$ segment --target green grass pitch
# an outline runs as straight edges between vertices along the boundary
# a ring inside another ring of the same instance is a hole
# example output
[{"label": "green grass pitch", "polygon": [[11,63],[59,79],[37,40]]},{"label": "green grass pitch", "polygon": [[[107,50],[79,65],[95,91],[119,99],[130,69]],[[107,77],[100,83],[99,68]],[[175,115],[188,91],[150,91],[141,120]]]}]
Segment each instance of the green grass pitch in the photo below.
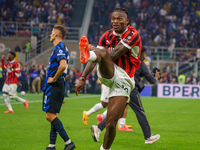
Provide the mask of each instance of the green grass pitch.
[{"label": "green grass pitch", "polygon": [[[142,131],[138,123],[134,113],[129,107],[127,118],[127,124],[133,126],[134,131],[132,132],[117,131],[116,137],[111,149],[114,150],[200,150],[200,99],[175,99],[151,97],[142,97],[142,100],[145,111],[152,130],[152,134],[160,134],[161,136],[160,140],[152,144],[148,145],[144,144],[144,140]],[[49,138],[50,124],[46,121],[44,112],[42,112],[42,94],[26,94],[25,98],[29,100],[29,108],[25,111],[23,104],[12,100],[12,106],[15,112],[14,114],[4,114],[3,112],[7,109],[2,98],[0,100],[0,150],[42,150],[49,144]],[[87,127],[82,124],[82,110],[88,110],[95,104],[99,102],[100,95],[80,94],[78,97],[73,94],[69,94],[69,98],[65,99],[66,103],[62,107],[61,112],[59,116],[69,136],[74,142],[78,150],[99,150],[102,143],[105,130],[102,133],[100,137],[100,142],[94,142],[92,138],[90,129],[93,124],[97,124],[96,115],[103,112],[105,110],[102,110],[90,116]],[[64,147],[64,143],[58,134],[56,146],[56,150],[62,150]]]}]

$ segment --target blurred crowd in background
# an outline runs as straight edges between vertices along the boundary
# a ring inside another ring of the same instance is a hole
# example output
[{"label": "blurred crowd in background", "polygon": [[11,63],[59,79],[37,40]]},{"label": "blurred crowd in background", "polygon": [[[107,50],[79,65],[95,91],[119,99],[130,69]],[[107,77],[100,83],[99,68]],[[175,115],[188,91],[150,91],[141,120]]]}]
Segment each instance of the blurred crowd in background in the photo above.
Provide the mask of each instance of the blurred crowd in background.
[{"label": "blurred crowd in background", "polygon": [[[38,37],[39,38],[47,36],[48,37],[52,27],[51,25],[47,26],[44,25],[47,23],[52,24],[54,23],[59,24],[63,24],[67,27],[71,27],[71,18],[73,11],[73,7],[76,1],[72,0],[20,0],[0,0],[0,27],[1,25],[1,21],[10,21],[6,23],[3,23],[3,33],[0,32],[4,36],[10,36],[15,35],[16,25],[12,22],[19,22],[18,27],[18,34],[22,36],[26,36],[24,35],[27,34],[27,36],[31,36],[31,32],[33,32],[33,35]],[[31,24],[32,28],[30,29],[28,26],[30,26]],[[27,28],[23,27],[26,26],[26,24]]]},{"label": "blurred crowd in background", "polygon": [[90,24],[89,33],[91,43],[98,44],[99,38],[105,30],[111,28],[110,19],[112,10],[117,7],[123,7],[127,9],[129,13],[130,20],[130,24],[138,30],[141,36],[143,46],[162,46],[166,47],[172,45],[170,44],[175,44],[175,47],[188,47],[195,48],[200,47],[200,0],[118,0],[114,1],[108,0],[96,0],[93,9],[93,16]]},{"label": "blurred crowd in background", "polygon": [[[110,19],[112,10],[117,7],[123,7],[128,10],[130,19],[130,24],[138,30],[141,36],[143,46],[149,47],[150,46],[167,47],[171,58],[176,50],[176,61],[180,62],[179,69],[184,68],[189,65],[190,62],[195,62],[196,54],[195,52],[191,51],[186,54],[185,53],[177,52],[175,47],[190,48],[196,48],[200,47],[200,0],[115,0],[117,1],[109,0],[95,0],[93,11],[88,33],[89,42],[95,45],[97,45],[102,34],[107,30],[111,28]],[[67,27],[71,27],[71,22],[75,0],[0,0],[0,26],[3,26],[3,32],[0,28],[0,33],[4,36],[11,36],[15,34],[16,25],[12,22],[19,22],[18,27],[19,31],[18,34],[27,34],[33,32],[33,35],[37,36],[38,40],[49,36],[49,32],[53,29],[51,25],[47,26],[43,24],[50,23],[62,24]],[[40,93],[46,79],[47,67],[41,64],[37,65],[24,66],[22,61],[20,61],[21,75],[19,79],[18,92],[23,91],[34,93]],[[192,75],[186,76],[182,71],[178,76],[175,74],[176,70],[175,64],[167,62],[161,72],[164,73],[160,82],[165,83],[192,84],[200,84],[199,77],[194,72]],[[87,79],[82,93],[101,93],[100,83],[97,77],[96,70],[94,70]],[[74,93],[74,85],[81,75],[80,69],[70,68],[66,77],[66,98],[69,93]],[[23,52],[28,53],[30,50],[30,41],[28,39],[24,45],[17,44],[15,48],[15,52]],[[0,91],[2,91],[3,83],[6,77],[6,70],[3,70],[0,66]],[[33,30],[30,32],[30,28],[24,29],[24,24],[31,25]],[[151,51],[152,58],[156,57],[157,52]],[[5,23],[1,21],[10,21]]]}]

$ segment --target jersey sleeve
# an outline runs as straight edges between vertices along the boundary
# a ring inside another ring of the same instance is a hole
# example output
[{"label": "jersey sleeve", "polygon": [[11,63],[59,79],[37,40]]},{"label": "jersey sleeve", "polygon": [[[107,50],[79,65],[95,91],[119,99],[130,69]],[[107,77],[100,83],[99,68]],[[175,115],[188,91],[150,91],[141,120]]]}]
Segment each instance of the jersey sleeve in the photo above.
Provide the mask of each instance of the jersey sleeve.
[{"label": "jersey sleeve", "polygon": [[66,60],[67,61],[69,56],[67,55],[69,55],[68,52],[67,48],[59,46],[58,47],[55,53],[56,55],[57,60],[58,62],[62,60]]},{"label": "jersey sleeve", "polygon": [[139,44],[140,40],[140,36],[138,32],[134,32],[132,29],[132,31],[128,31],[130,32],[120,41],[123,45],[129,49],[130,49],[135,46]]},{"label": "jersey sleeve", "polygon": [[106,39],[107,33],[105,32],[101,37],[99,41],[99,43],[97,47],[99,48],[104,47],[106,47]]},{"label": "jersey sleeve", "polygon": [[21,71],[17,62],[15,62],[13,68],[15,73],[20,73]]},{"label": "jersey sleeve", "polygon": [[146,80],[152,84],[153,84],[157,81],[156,80],[150,72],[148,68],[144,62],[141,63],[141,64],[143,76],[144,76]]}]

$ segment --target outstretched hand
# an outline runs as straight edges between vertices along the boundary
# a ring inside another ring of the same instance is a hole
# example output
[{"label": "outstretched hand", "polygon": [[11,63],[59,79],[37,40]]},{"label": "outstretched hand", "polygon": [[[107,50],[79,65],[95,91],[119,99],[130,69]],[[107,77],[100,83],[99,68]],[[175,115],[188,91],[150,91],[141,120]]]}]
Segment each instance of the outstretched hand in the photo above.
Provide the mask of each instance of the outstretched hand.
[{"label": "outstretched hand", "polygon": [[76,96],[79,96],[77,95],[83,91],[80,89],[82,89],[84,85],[84,81],[80,80],[78,80],[78,81],[75,85],[75,90]]}]

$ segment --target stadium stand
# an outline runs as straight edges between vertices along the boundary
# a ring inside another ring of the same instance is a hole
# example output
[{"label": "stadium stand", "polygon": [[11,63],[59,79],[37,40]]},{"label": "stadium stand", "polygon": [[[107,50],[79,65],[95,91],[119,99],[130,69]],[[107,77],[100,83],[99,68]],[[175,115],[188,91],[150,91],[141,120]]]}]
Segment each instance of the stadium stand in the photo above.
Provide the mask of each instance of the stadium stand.
[{"label": "stadium stand", "polygon": [[[187,78],[186,83],[199,84],[198,70],[200,70],[199,59],[196,54],[197,50],[200,46],[200,0],[161,0],[120,0],[116,1],[106,0],[95,0],[92,10],[92,17],[88,29],[88,36],[90,43],[97,45],[100,37],[107,29],[111,28],[110,22],[109,22],[112,10],[117,7],[125,7],[129,12],[130,24],[140,32],[143,46],[147,47],[147,61],[149,61],[150,68],[156,66],[160,68],[163,75],[162,83],[177,83],[178,76],[184,71]],[[45,51],[49,51],[50,47],[49,37],[52,27],[56,24],[62,24],[66,26],[68,33],[66,40],[71,40],[78,41],[80,34],[80,29],[85,20],[83,20],[87,2],[87,0],[21,0],[0,0],[0,38],[5,37],[7,41],[9,37],[17,39],[21,37],[26,37],[23,43],[15,50],[19,52],[24,52],[27,37],[30,41],[33,35],[38,38],[35,50],[32,49],[30,57],[34,57],[37,59],[34,65],[38,65],[42,64],[41,59],[42,56],[46,63],[46,59],[50,56],[50,52],[43,57],[41,54]],[[70,78],[70,92],[74,92],[73,86],[76,79],[74,75],[76,70],[81,68],[71,68],[69,71],[71,75]],[[22,73],[29,75],[31,74],[31,69],[33,65],[25,66],[22,62]],[[74,45],[76,45],[76,43],[71,42],[67,45],[70,50],[77,49]],[[27,85],[24,91],[31,91],[31,85]],[[40,72],[46,72],[46,64],[42,67],[44,70]],[[89,91],[89,84],[85,88],[85,92]],[[14,47],[19,43],[13,43]],[[30,80],[28,76],[26,80]]]},{"label": "stadium stand", "polygon": [[[194,38],[198,39],[200,35],[199,27],[200,19],[200,2],[193,0],[190,1],[186,0],[180,0],[182,1],[175,0],[171,1],[167,0],[157,1],[159,0],[120,0],[114,4],[112,1],[104,0],[96,0],[93,9],[93,14],[92,18],[91,25],[89,33],[91,39],[95,39],[94,38],[96,34],[100,35],[101,30],[99,25],[103,26],[104,31],[111,27],[110,22],[104,20],[109,20],[110,14],[112,10],[116,7],[122,7],[126,8],[129,12],[130,20],[131,25],[139,30],[142,37],[142,41],[143,45],[150,46],[161,46],[165,47],[170,45],[172,38],[175,38],[176,42],[175,47],[188,47],[195,48],[200,47],[200,40],[194,40]],[[94,31],[98,31],[98,33],[93,33]]]},{"label": "stadium stand", "polygon": [[[103,32],[111,28],[110,22],[104,20],[110,20],[111,13],[114,8],[119,7],[123,7],[127,9],[129,13],[130,20],[130,24],[134,27],[140,32],[142,40],[142,45],[148,49],[147,53],[150,59],[154,61],[161,60],[160,67],[163,68],[166,62],[161,61],[171,61],[174,65],[178,61],[178,70],[183,71],[181,72],[187,71],[191,75],[195,67],[192,63],[197,61],[196,54],[197,50],[200,46],[200,24],[200,2],[196,0],[164,0],[160,1],[156,0],[119,0],[114,2],[107,0],[96,0],[93,7],[92,19],[90,23],[88,35],[90,42],[96,45]],[[183,57],[182,55],[186,56],[184,59],[180,59]],[[186,67],[182,67],[187,63]],[[176,72],[177,76],[180,72]]]}]

